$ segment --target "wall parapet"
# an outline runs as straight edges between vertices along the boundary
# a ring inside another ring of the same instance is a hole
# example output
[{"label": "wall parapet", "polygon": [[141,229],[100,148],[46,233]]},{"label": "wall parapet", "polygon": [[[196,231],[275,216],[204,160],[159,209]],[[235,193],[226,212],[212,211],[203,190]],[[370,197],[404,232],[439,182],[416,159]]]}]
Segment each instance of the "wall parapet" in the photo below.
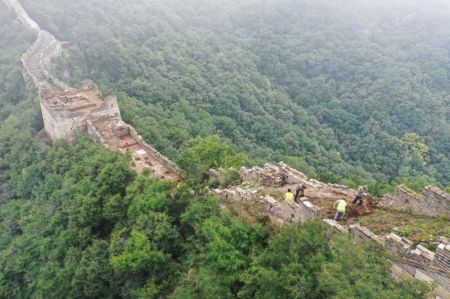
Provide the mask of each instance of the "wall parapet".
[{"label": "wall parapet", "polygon": [[160,163],[175,173],[181,174],[182,172],[180,168],[173,162],[163,155],[152,146],[145,142],[141,135],[139,135],[137,131],[132,126],[128,126],[130,127],[130,135],[134,138],[135,138],[138,143],[155,157],[158,161]]},{"label": "wall parapet", "polygon": [[320,209],[309,201],[305,201],[297,203],[293,201],[279,201],[269,195],[260,195],[258,192],[261,188],[252,189],[237,187],[226,189],[216,189],[212,190],[212,194],[218,197],[223,202],[227,204],[234,204],[232,203],[247,205],[251,205],[251,210],[255,212],[253,216],[268,216],[273,221],[279,224],[296,223],[303,223],[309,220],[318,219],[320,216]]},{"label": "wall parapet", "polygon": [[397,188],[394,196],[385,195],[379,204],[385,208],[412,212],[416,214],[431,217],[437,217],[444,215],[450,218],[450,194],[447,193],[437,188],[432,187],[428,187],[423,190],[422,194],[414,194],[405,188],[401,186]]},{"label": "wall parapet", "polygon": [[109,146],[107,142],[103,137],[101,133],[97,129],[90,120],[86,120],[88,133],[96,142],[107,148],[109,148]]},{"label": "wall parapet", "polygon": [[373,241],[381,244],[386,251],[397,254],[399,258],[392,260],[391,274],[403,279],[416,279],[431,284],[436,283],[437,285],[434,291],[436,298],[450,298],[450,245],[442,243],[439,245],[435,253],[426,248],[420,244],[413,248],[413,241],[399,236],[394,233],[391,233],[383,237],[378,236],[365,227],[358,224],[352,225],[348,228],[331,219],[324,219],[324,222],[342,233],[347,233],[353,238],[356,243],[361,243]]},{"label": "wall parapet", "polygon": [[397,254],[405,263],[407,262],[412,264],[415,266],[428,271],[437,271],[446,274],[448,277],[450,282],[450,245],[441,243],[438,247],[435,253],[420,244],[414,247],[414,243],[410,240],[394,233],[390,233],[383,237],[377,235],[365,227],[359,224],[350,225],[349,227],[342,226],[336,221],[329,219],[324,219],[324,222],[341,232],[348,232],[357,244],[369,241],[377,242],[383,246],[386,251]]},{"label": "wall parapet", "polygon": [[358,224],[350,225],[349,230],[350,234],[357,243],[370,242],[376,242],[382,244],[383,244],[382,240],[380,240],[380,237],[371,231],[367,228],[357,223]]},{"label": "wall parapet", "polygon": [[275,165],[268,163],[261,167],[257,166],[249,169],[243,167],[240,171],[240,175],[241,181],[246,182],[258,181],[262,185],[268,187],[280,187],[287,185],[302,183],[310,190],[315,190],[315,194],[319,197],[334,199],[344,198],[352,200],[357,191],[342,185],[324,183],[313,179],[309,179],[306,175],[290,167],[281,161],[278,165]]},{"label": "wall parapet", "polygon": [[443,244],[441,243],[438,247],[432,263],[432,267],[439,269],[450,269],[450,245]]}]

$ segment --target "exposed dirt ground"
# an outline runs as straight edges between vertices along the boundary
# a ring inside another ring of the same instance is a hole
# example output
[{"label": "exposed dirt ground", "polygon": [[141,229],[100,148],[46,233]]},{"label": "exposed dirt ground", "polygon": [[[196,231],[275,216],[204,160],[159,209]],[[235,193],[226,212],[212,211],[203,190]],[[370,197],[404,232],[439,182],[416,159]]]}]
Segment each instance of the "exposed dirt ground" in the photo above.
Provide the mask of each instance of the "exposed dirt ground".
[{"label": "exposed dirt ground", "polygon": [[133,166],[135,169],[137,174],[141,174],[145,169],[149,169],[151,176],[169,179],[177,181],[181,179],[177,173],[166,167],[150,152],[140,145],[134,137],[129,134],[122,136],[117,136],[111,128],[112,119],[106,118],[99,121],[94,122],[94,125],[104,138],[110,147],[121,151],[130,153],[133,160]]},{"label": "exposed dirt ground", "polygon": [[[349,224],[353,223],[358,222],[360,218],[364,217],[373,213],[378,209],[376,200],[375,200],[368,196],[364,196],[363,198],[365,205],[358,207],[351,204],[351,200],[345,198],[349,203],[345,217],[342,221],[345,224]],[[338,198],[329,198],[321,196],[321,193],[314,189],[309,189],[307,188],[304,193],[308,200],[321,209],[321,218],[333,218],[336,211],[333,207],[333,205]],[[285,193],[290,188],[295,195],[296,185],[286,185],[279,188],[275,188],[265,187],[263,192],[271,195],[278,200],[282,200]]]}]

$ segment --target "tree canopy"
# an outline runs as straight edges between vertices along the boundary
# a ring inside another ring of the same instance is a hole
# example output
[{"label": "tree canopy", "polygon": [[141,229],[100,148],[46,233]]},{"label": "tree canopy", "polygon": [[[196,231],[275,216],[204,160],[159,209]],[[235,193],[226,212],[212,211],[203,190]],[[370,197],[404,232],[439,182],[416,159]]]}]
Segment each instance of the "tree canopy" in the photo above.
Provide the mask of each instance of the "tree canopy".
[{"label": "tree canopy", "polygon": [[[174,159],[185,142],[198,136],[220,135],[258,162],[287,160],[317,175],[327,172],[339,177],[354,180],[397,182],[426,176],[429,183],[445,187],[450,180],[449,75],[448,45],[450,33],[447,24],[450,14],[447,3],[433,0],[424,8],[419,0],[372,1],[368,0],[334,1],[282,0],[211,1],[197,0],[180,1],[134,0],[125,4],[121,1],[86,0],[78,1],[45,0],[39,2],[24,0],[24,5],[37,21],[60,38],[71,42],[72,46],[59,61],[60,76],[75,83],[87,78],[100,82],[106,91],[120,94],[120,102],[125,119],[137,127],[146,139]],[[426,155],[404,139],[416,135]]]},{"label": "tree canopy", "polygon": [[[135,125],[148,141],[176,160],[196,178],[210,167],[238,167],[249,163],[283,159],[312,174],[332,181],[374,178],[380,180],[371,188],[380,191],[392,180],[409,180],[417,188],[428,182],[447,184],[449,175],[448,112],[440,108],[448,102],[447,57],[443,51],[448,28],[444,26],[429,37],[407,18],[397,22],[395,9],[388,23],[375,22],[384,7],[377,2],[359,13],[360,17],[350,16],[340,4],[324,1],[311,6],[308,1],[143,1],[77,1],[45,0],[37,2],[25,0],[25,6],[39,23],[73,45],[60,61],[59,75],[75,82],[88,77],[100,82],[105,93],[117,92],[126,119]],[[319,222],[288,226],[280,231],[269,223],[250,223],[223,209],[198,178],[179,183],[134,174],[127,155],[104,148],[83,136],[77,136],[73,142],[58,141],[48,146],[39,136],[43,127],[38,100],[21,73],[20,56],[34,40],[0,1],[0,217],[0,298],[402,298],[426,298],[428,289],[422,284],[394,280],[388,274],[390,263],[377,246],[358,245]],[[388,31],[394,24],[399,32]],[[446,13],[435,11],[436,17]]]}]

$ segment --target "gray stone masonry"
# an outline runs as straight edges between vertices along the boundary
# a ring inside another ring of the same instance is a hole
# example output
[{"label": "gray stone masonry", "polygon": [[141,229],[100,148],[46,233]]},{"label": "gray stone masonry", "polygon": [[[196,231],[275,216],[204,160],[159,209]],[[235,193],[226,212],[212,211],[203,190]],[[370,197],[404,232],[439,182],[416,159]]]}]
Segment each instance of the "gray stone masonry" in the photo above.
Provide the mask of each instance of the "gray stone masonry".
[{"label": "gray stone masonry", "polygon": [[334,199],[334,200],[342,198],[349,200],[353,199],[357,191],[342,185],[323,183],[313,179],[309,179],[306,175],[290,167],[281,161],[278,165],[275,165],[267,163],[262,168],[257,166],[249,169],[245,168],[241,168],[240,173],[241,182],[254,182],[265,187],[281,187],[285,185],[290,185],[300,183],[305,184],[308,192],[312,192],[316,197]]},{"label": "gray stone masonry", "polygon": [[182,170],[173,162],[163,155],[152,146],[144,141],[143,137],[140,135],[138,133],[132,126],[128,125],[130,134],[138,143],[141,146],[153,156],[160,163],[175,173],[180,174],[182,173]]},{"label": "gray stone masonry", "polygon": [[435,268],[440,269],[445,271],[449,271],[450,267],[450,245],[440,244],[437,249],[432,265]]},{"label": "gray stone masonry", "polygon": [[406,238],[403,238],[393,233],[389,233],[384,239],[385,248],[389,251],[392,252],[399,254],[401,256],[407,256],[413,245],[412,241]]},{"label": "gray stone masonry", "polygon": [[279,201],[268,195],[262,195],[257,192],[261,189],[259,188],[244,188],[240,186],[226,189],[216,189],[212,191],[212,194],[218,197],[223,202],[227,204],[240,204],[249,207],[249,212],[258,217],[265,216],[269,217],[272,221],[279,224],[296,223],[300,223],[319,218],[320,214],[320,209],[307,200],[296,204],[294,201]]},{"label": "gray stone masonry", "polygon": [[342,233],[348,233],[349,231],[350,230],[346,227],[340,224],[335,220],[329,219],[323,219],[324,222],[337,230]]},{"label": "gray stone masonry", "polygon": [[420,195],[413,194],[403,187],[398,187],[394,196],[384,196],[380,204],[386,208],[407,211],[420,215],[431,217],[437,217],[444,215],[450,218],[450,195],[442,190],[435,188],[425,188],[422,194]]},{"label": "gray stone masonry", "polygon": [[375,242],[380,243],[379,237],[371,231],[365,227],[360,225],[361,224],[355,224],[350,226],[349,231],[350,234],[355,241],[357,243],[361,243],[370,241],[371,242]]},{"label": "gray stone masonry", "polygon": [[412,249],[413,242],[408,239],[399,236],[393,233],[391,233],[384,237],[379,237],[368,229],[358,224],[351,225],[349,229],[333,220],[327,219],[323,221],[337,230],[344,233],[348,232],[350,236],[354,239],[356,243],[362,243],[368,241],[374,241],[383,245],[386,250],[398,254],[401,259],[392,261],[391,274],[402,279],[415,279],[432,284],[437,283],[434,293],[436,299],[450,298],[450,246],[445,244],[440,244],[435,254],[420,244],[414,249]]}]

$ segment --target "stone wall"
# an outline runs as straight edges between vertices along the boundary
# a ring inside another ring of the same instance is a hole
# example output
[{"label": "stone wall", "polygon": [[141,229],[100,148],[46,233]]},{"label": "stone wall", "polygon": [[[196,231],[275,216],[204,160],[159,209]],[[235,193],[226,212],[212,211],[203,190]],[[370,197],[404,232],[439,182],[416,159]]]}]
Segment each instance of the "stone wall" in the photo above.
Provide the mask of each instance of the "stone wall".
[{"label": "stone wall", "polygon": [[392,260],[391,273],[395,276],[405,280],[416,279],[431,284],[437,284],[433,291],[434,296],[429,298],[443,299],[444,298],[450,298],[450,245],[440,244],[435,254],[420,244],[413,249],[413,242],[407,239],[392,233],[384,237],[378,236],[366,228],[358,224],[352,225],[348,228],[339,224],[335,220],[324,219],[324,222],[341,232],[349,234],[357,243],[361,243],[369,241],[374,241],[379,243],[388,251],[397,254],[399,258]]},{"label": "stone wall", "polygon": [[22,25],[28,28],[28,29],[36,32],[40,30],[40,28],[38,24],[31,19],[21,5],[15,0],[4,0],[5,4],[9,7],[15,10],[17,16]]},{"label": "stone wall", "polygon": [[384,196],[380,204],[386,208],[407,211],[420,215],[432,217],[437,217],[444,215],[450,218],[450,195],[436,188],[425,188],[421,195],[411,193],[405,187],[398,187],[394,196],[390,196],[388,195]]},{"label": "stone wall", "polygon": [[450,268],[450,245],[442,244],[441,243],[438,247],[433,261],[432,266],[438,269],[445,270],[449,270]]},{"label": "stone wall", "polygon": [[94,140],[96,142],[102,145],[107,148],[109,148],[109,146],[105,139],[104,139],[102,135],[93,124],[90,120],[86,120],[87,125],[87,129],[88,133]]},{"label": "stone wall", "polygon": [[384,241],[385,247],[388,251],[396,253],[400,255],[401,256],[407,256],[407,255],[410,251],[413,245],[412,241],[406,238],[403,238],[393,233],[389,233],[385,238]]},{"label": "stone wall", "polygon": [[101,107],[91,113],[90,118],[94,119],[111,117],[115,117],[121,119],[121,114],[120,110],[116,96],[109,96],[104,99],[102,104]]},{"label": "stone wall", "polygon": [[297,203],[293,201],[279,201],[269,195],[261,195],[259,192],[262,188],[253,188],[234,187],[227,189],[216,189],[212,191],[212,194],[218,197],[223,203],[240,204],[247,206],[250,214],[256,217],[269,217],[274,222],[279,224],[296,223],[300,223],[319,218],[320,214],[320,209],[308,201]]},{"label": "stone wall", "polygon": [[33,53],[41,42],[42,36],[41,32],[39,31],[37,38],[30,48],[22,55],[21,61],[28,75],[29,75],[33,82],[35,87],[39,87],[40,83],[39,80],[36,75],[32,72],[30,67],[28,66],[27,61],[28,57]]},{"label": "stone wall", "polygon": [[151,155],[160,163],[165,167],[169,169],[173,172],[178,174],[182,173],[181,169],[173,162],[159,152],[153,147],[145,142],[143,138],[137,132],[131,125],[130,128],[130,135]]},{"label": "stone wall", "polygon": [[63,139],[71,139],[75,132],[83,132],[87,131],[87,125],[85,116],[75,116],[71,118],[66,118],[62,117],[54,118],[55,113],[54,111],[50,111],[44,103],[45,102],[41,101],[40,105],[45,128],[46,131],[52,140]]},{"label": "stone wall", "polygon": [[368,242],[375,242],[379,243],[382,242],[378,236],[371,231],[365,227],[360,225],[361,224],[355,224],[350,226],[349,231],[350,234],[355,241],[355,242],[359,243]]},{"label": "stone wall", "polygon": [[265,164],[264,167],[254,167],[250,169],[242,168],[240,172],[240,177],[243,182],[257,182],[257,183],[267,187],[281,187],[285,185],[291,185],[299,183],[305,184],[307,192],[314,194],[314,197],[329,198],[330,200],[334,200],[342,198],[349,200],[353,199],[356,193],[356,190],[340,185],[323,183],[313,179],[309,179],[306,175],[296,170],[281,162],[277,165],[269,164]]},{"label": "stone wall", "polygon": [[341,232],[348,232],[356,243],[363,243],[369,241],[378,242],[376,243],[382,244],[386,251],[396,254],[401,258],[401,261],[422,269],[431,271],[435,270],[441,273],[445,273],[450,277],[450,246],[442,243],[438,246],[436,253],[431,251],[420,244],[415,247],[413,242],[406,238],[399,236],[395,233],[391,233],[383,237],[377,235],[365,227],[358,224],[350,225],[348,228],[333,220],[327,219],[323,221]]}]

